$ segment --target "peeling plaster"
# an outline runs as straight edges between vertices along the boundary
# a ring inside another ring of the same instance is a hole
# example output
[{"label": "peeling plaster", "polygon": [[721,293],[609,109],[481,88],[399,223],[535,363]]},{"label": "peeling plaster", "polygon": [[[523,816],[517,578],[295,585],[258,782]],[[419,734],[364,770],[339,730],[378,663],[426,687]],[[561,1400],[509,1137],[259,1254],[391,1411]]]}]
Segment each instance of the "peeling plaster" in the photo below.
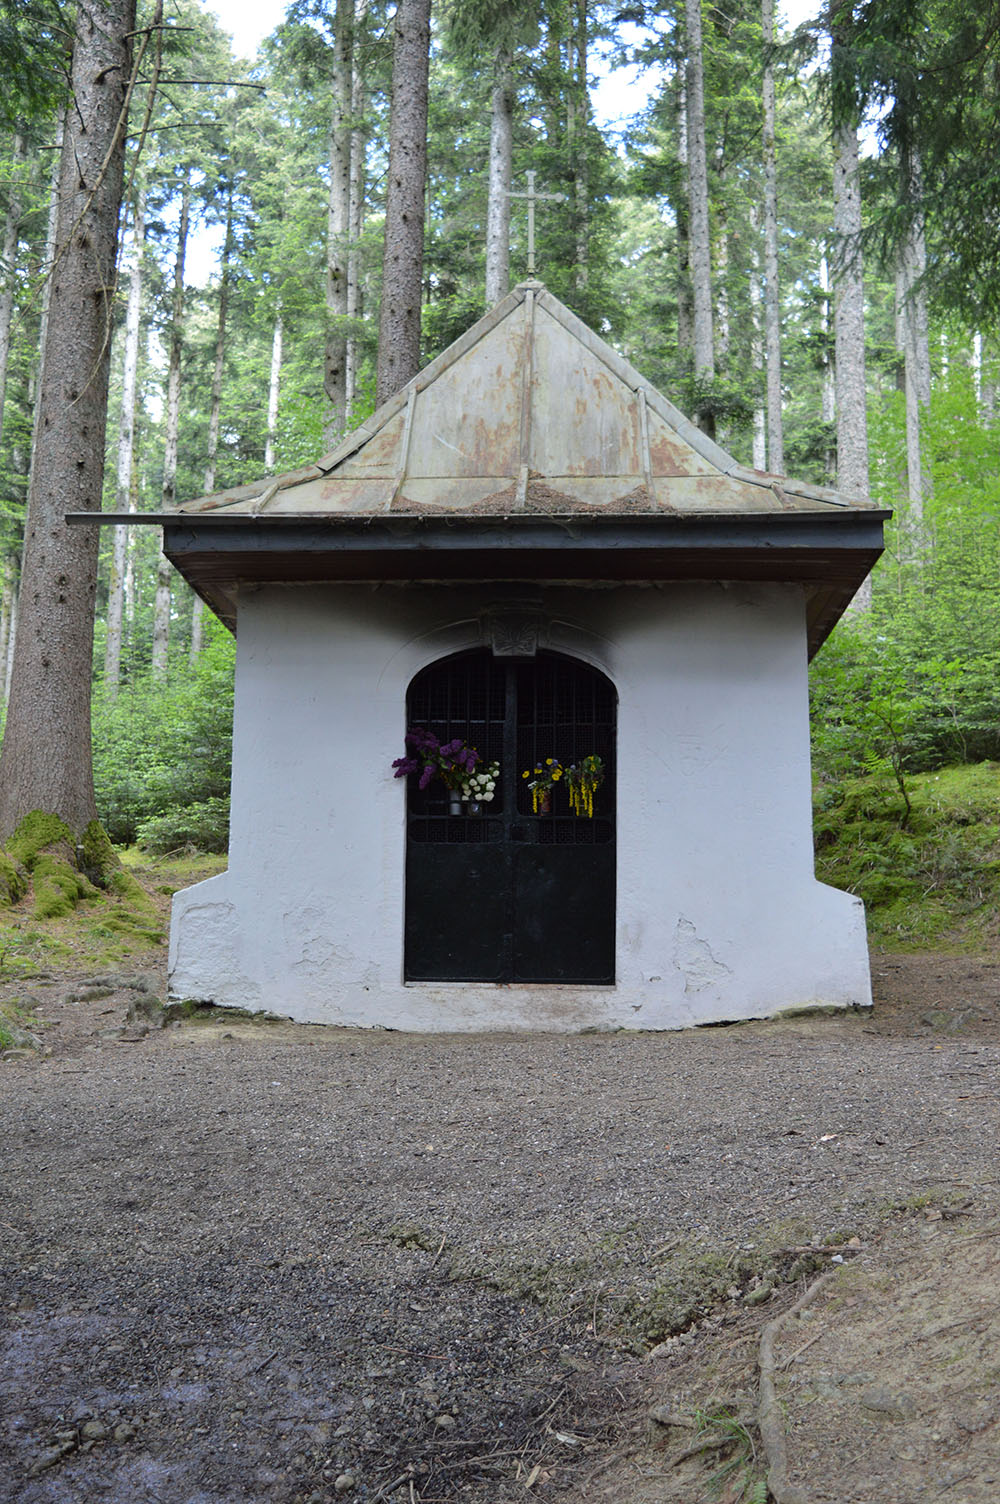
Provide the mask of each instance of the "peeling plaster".
[{"label": "peeling plaster", "polygon": [[732,975],[731,969],[716,959],[708,942],[699,938],[694,923],[681,915],[676,928],[674,956],[675,964],[685,977],[685,993],[699,992]]}]

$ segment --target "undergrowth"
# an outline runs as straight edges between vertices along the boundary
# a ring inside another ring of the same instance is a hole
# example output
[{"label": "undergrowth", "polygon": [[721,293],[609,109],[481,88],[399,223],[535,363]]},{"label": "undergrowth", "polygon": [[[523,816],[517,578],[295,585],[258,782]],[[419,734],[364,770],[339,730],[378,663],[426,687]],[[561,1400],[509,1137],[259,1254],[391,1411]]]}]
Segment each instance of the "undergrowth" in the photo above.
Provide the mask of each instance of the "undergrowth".
[{"label": "undergrowth", "polygon": [[1000,899],[1000,763],[984,762],[905,777],[910,807],[908,814],[893,782],[875,775],[821,783],[813,795],[817,878],[858,895],[864,900],[871,942],[890,949],[993,950],[1000,939],[997,904]]}]

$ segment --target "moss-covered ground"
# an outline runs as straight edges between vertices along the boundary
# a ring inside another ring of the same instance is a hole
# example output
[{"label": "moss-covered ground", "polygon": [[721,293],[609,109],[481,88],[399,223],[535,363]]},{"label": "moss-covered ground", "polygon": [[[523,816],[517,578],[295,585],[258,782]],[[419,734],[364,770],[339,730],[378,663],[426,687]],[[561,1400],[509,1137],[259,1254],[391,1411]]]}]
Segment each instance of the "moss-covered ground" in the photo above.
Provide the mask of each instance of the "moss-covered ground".
[{"label": "moss-covered ground", "polygon": [[108,967],[129,961],[141,970],[146,960],[163,953],[168,929],[170,900],[175,891],[224,869],[224,856],[151,857],[135,848],[114,850],[98,825],[87,831],[79,844],[53,816],[32,815],[0,852],[0,982],[57,970],[68,972]]},{"label": "moss-covered ground", "polygon": [[897,788],[883,778],[863,777],[818,786],[813,797],[817,876],[823,881],[858,894],[865,902],[871,943],[887,949],[995,953],[1000,946],[1000,763],[987,762],[907,776],[906,786],[912,808],[908,818]]}]

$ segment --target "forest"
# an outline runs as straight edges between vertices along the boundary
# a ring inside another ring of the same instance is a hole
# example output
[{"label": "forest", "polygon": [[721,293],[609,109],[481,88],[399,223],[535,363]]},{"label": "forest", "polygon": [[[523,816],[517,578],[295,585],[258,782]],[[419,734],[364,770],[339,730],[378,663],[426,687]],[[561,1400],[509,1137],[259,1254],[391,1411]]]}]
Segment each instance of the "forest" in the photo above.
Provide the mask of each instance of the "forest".
[{"label": "forest", "polygon": [[[665,0],[661,4],[494,0],[294,0],[252,63],[241,59],[210,10],[191,0],[44,0],[0,0],[0,241],[0,705],[9,706],[3,771],[8,791],[24,779],[14,744],[17,698],[35,696],[39,671],[26,644],[55,599],[22,578],[47,461],[44,352],[74,343],[52,327],[69,258],[60,232],[66,135],[86,113],[70,73],[92,27],[118,28],[128,62],[98,183],[79,208],[78,225],[119,171],[110,222],[116,269],[102,284],[103,313],[83,395],[108,380],[93,493],[107,512],[140,514],[315,460],[526,275],[526,174],[535,174],[537,274],[555,293],[741,461],[871,498],[893,512],[884,560],[812,667],[817,843],[821,873],[864,896],[888,939],[925,940],[979,909],[997,874],[995,781],[982,766],[1000,759],[1000,466],[996,444],[1000,371],[999,3],[961,9],[951,0],[833,0],[792,29],[769,0]],[[155,528],[102,527],[96,561],[82,565],[72,703],[92,730],[95,813],[115,846],[226,850],[234,642],[160,555]],[[625,66],[639,70],[634,113],[610,125],[594,113],[595,82]],[[39,800],[7,794],[6,832]],[[401,215],[392,193],[405,176],[416,212]],[[86,737],[75,730],[65,745],[86,764]]]}]

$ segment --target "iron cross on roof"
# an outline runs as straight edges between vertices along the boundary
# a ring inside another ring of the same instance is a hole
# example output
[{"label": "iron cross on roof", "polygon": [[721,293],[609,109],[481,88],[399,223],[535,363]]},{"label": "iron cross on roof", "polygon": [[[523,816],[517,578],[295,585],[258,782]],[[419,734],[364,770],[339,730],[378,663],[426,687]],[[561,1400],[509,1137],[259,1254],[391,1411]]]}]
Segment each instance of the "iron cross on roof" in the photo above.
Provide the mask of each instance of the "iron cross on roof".
[{"label": "iron cross on roof", "polygon": [[534,214],[536,200],[545,200],[555,202],[565,202],[566,195],[559,193],[552,194],[537,192],[535,188],[535,172],[529,169],[525,174],[528,184],[526,193],[507,190],[507,196],[511,198],[523,198],[527,200],[528,206],[527,271],[528,277],[535,277],[534,245]]}]

